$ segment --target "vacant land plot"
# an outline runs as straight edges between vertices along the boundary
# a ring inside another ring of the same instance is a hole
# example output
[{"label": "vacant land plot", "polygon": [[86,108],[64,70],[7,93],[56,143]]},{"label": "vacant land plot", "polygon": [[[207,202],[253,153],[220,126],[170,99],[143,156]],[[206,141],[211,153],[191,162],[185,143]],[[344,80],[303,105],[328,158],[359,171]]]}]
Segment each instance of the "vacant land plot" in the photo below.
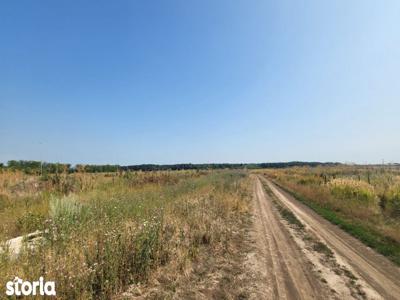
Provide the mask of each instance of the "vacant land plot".
[{"label": "vacant land plot", "polygon": [[174,295],[183,298],[189,296],[206,298],[212,295],[224,295],[228,290],[231,295],[244,296],[247,292],[244,286],[235,281],[234,272],[243,273],[241,262],[244,258],[239,251],[244,237],[251,196],[249,179],[243,171],[224,172],[178,171],[174,172],[137,172],[93,174],[59,174],[44,178],[9,172],[0,173],[0,221],[2,241],[39,230],[41,238],[34,247],[26,247],[29,242],[24,242],[17,259],[7,254],[7,245],[3,243],[3,252],[0,256],[0,285],[3,289],[7,281],[12,280],[14,276],[33,281],[41,276],[56,282],[58,297],[66,299],[109,298],[114,297],[165,298]]},{"label": "vacant land plot", "polygon": [[[400,270],[393,262],[397,262],[399,245],[398,236],[397,193],[398,175],[397,170],[352,169],[343,167],[296,168],[254,171],[250,173],[244,170],[125,172],[91,174],[82,172],[37,176],[7,171],[0,174],[0,222],[1,230],[0,269],[0,288],[16,276],[34,282],[41,276],[56,283],[57,297],[64,299],[398,299],[400,295]],[[387,256],[391,261],[366,246],[362,241]]]}]

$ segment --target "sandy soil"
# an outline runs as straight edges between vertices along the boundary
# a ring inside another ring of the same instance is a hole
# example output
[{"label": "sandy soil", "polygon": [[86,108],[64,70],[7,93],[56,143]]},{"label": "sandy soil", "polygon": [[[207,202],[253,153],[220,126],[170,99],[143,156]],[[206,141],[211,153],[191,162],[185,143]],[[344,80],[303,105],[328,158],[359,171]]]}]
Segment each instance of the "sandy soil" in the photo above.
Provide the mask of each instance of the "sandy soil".
[{"label": "sandy soil", "polygon": [[[312,235],[331,249],[334,255],[329,261],[322,259],[318,253],[313,253],[307,245],[308,241],[302,239],[305,235],[298,235],[280,218],[272,203],[272,198],[265,192],[259,177],[255,178],[254,190],[256,203],[255,216],[255,232],[258,236],[257,249],[257,263],[253,264],[254,272],[262,274],[265,284],[263,298],[274,299],[319,299],[328,298],[341,299],[345,298],[372,299],[400,299],[400,269],[384,257],[378,254],[334,225],[324,219],[265,178],[260,178],[269,188],[277,199],[292,212],[304,225],[308,236]],[[343,274],[351,274],[348,281]]]},{"label": "sandy soil", "polygon": [[308,261],[283,224],[279,219],[277,212],[273,210],[273,204],[267,196],[259,179],[255,179],[254,194],[255,192],[254,229],[254,233],[257,243],[256,250],[252,257],[251,266],[254,270],[254,272],[260,275],[260,279],[264,282],[263,286],[259,284],[259,297],[263,299],[323,299],[328,297],[329,289],[323,286],[321,281],[314,272],[311,262]]}]

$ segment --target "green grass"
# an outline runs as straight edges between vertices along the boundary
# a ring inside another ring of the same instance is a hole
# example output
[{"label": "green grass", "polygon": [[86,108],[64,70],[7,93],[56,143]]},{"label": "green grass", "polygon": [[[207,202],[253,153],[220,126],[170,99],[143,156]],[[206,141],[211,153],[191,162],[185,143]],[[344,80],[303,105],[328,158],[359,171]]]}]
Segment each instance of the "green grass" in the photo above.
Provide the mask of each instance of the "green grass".
[{"label": "green grass", "polygon": [[290,223],[294,225],[299,228],[304,228],[304,226],[291,211],[285,208],[282,207],[279,209],[282,216],[285,219]]},{"label": "green grass", "polygon": [[310,200],[295,192],[290,190],[276,182],[275,183],[280,187],[301,202],[305,204],[326,219],[358,239],[368,246],[374,249],[381,254],[387,257],[395,263],[400,266],[400,244],[392,239],[383,236],[376,231],[354,220],[349,219],[342,216],[327,207],[324,207]]},{"label": "green grass", "polygon": [[319,241],[315,242],[314,242],[313,246],[313,250],[324,254],[326,256],[330,258],[334,255],[331,249],[325,244]]}]

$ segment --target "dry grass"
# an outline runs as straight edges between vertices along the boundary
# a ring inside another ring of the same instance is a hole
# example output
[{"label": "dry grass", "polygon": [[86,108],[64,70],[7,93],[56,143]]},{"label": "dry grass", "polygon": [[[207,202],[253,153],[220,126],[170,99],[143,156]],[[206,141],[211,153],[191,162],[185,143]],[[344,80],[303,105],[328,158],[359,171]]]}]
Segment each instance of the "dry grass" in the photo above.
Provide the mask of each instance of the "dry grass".
[{"label": "dry grass", "polygon": [[[158,287],[159,295],[170,295],[176,292],[173,287],[179,285],[178,277],[185,278],[191,276],[194,264],[207,252],[209,257],[221,255],[228,251],[233,239],[232,225],[239,222],[248,211],[249,185],[247,175],[241,172],[214,172],[177,171],[169,172],[102,174],[62,174],[57,180],[40,178],[18,174],[7,174],[12,178],[3,189],[2,209],[0,213],[10,217],[1,219],[0,224],[5,230],[3,236],[7,237],[39,229],[46,230],[44,243],[34,250],[25,250],[15,262],[2,254],[0,268],[0,286],[5,286],[5,282],[17,276],[29,280],[36,280],[40,275],[49,280],[56,280],[58,297],[66,299],[107,299],[126,290],[129,286],[150,285],[161,267],[165,276],[175,279]],[[13,188],[21,182],[31,181],[37,183],[34,194],[27,192],[16,193]],[[8,177],[3,174],[2,182]],[[20,223],[26,227],[18,227]],[[63,189],[67,184],[68,190]]]}]

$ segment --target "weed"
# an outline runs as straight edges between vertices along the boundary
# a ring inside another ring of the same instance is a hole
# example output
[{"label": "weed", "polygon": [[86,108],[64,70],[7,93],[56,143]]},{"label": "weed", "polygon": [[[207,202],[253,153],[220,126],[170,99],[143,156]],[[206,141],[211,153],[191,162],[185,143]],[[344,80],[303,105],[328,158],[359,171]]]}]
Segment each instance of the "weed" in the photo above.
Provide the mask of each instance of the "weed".
[{"label": "weed", "polygon": [[[4,257],[0,257],[0,285],[17,275],[21,278],[34,279],[41,274],[57,282],[57,295],[66,299],[108,299],[135,283],[145,284],[158,268],[163,268],[163,272],[173,275],[190,273],[191,263],[197,259],[204,249],[209,256],[229,251],[232,235],[228,229],[231,222],[235,222],[248,212],[249,184],[246,173],[233,171],[200,172],[188,171],[174,172],[135,172],[120,174],[71,174],[76,185],[66,194],[58,189],[58,184],[43,180],[36,198],[20,196],[7,191],[14,201],[4,202],[3,210],[21,221],[17,222],[12,218],[0,221],[0,226],[14,232],[35,229],[43,224],[45,242],[32,251],[28,249],[24,250],[17,261],[9,261]],[[21,207],[33,213],[19,212]],[[33,177],[28,177],[35,181],[40,179]]]},{"label": "weed", "polygon": [[318,252],[324,254],[326,257],[331,258],[333,257],[333,253],[331,249],[323,243],[319,241],[315,241],[313,245],[313,250]]}]

